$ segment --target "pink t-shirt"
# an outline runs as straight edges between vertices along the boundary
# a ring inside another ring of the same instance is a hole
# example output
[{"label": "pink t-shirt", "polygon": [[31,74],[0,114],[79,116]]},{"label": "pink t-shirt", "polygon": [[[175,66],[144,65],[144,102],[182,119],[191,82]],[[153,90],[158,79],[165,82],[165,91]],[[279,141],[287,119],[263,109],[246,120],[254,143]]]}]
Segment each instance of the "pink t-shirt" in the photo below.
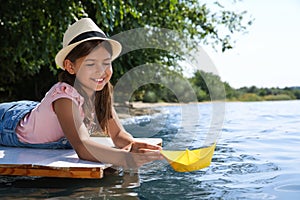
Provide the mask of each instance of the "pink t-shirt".
[{"label": "pink t-shirt", "polygon": [[62,98],[66,98],[71,99],[80,110],[82,117],[84,117],[82,106],[84,99],[77,91],[77,90],[68,84],[62,82],[58,82],[47,92],[41,103],[22,119],[16,129],[17,136],[21,142],[35,144],[40,143],[44,143],[57,141],[64,136],[64,134],[60,125],[57,117],[54,111],[52,103],[58,99]]}]

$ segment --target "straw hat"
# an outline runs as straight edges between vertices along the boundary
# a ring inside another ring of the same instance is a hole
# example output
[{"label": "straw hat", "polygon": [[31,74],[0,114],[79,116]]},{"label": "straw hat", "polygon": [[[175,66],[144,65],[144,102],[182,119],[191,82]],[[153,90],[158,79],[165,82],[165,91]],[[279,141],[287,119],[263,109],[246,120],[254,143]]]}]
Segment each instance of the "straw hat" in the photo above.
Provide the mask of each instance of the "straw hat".
[{"label": "straw hat", "polygon": [[122,49],[122,47],[120,43],[114,40],[107,38],[103,31],[89,18],[82,18],[70,26],[65,33],[63,39],[63,47],[57,54],[55,58],[55,61],[57,65],[63,69],[64,69],[63,64],[64,61],[66,57],[72,50],[74,48],[81,43],[90,40],[94,40],[96,39],[109,41],[112,47],[112,60],[114,60],[120,53]]}]

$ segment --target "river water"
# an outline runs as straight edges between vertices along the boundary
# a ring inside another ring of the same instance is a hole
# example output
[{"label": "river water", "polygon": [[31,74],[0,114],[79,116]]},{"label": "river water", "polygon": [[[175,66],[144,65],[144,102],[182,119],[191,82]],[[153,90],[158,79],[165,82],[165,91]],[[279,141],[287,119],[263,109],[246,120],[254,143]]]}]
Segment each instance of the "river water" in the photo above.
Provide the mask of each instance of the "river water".
[{"label": "river water", "polygon": [[[142,199],[249,199],[300,199],[300,101],[277,101],[275,102],[232,102],[225,104],[225,109],[224,119],[211,165],[207,168],[198,171],[182,173],[176,172],[164,161],[153,162],[142,167],[138,173],[132,173],[122,172],[107,176],[103,179],[99,180],[15,177],[5,176],[0,177],[0,198],[31,199]],[[196,104],[177,106],[160,107],[161,113],[154,116],[145,116],[132,118],[123,121],[125,128],[137,137],[158,137],[163,138],[163,145],[165,149],[174,149],[195,148],[203,146],[213,120],[212,115],[213,106],[209,103]]]}]

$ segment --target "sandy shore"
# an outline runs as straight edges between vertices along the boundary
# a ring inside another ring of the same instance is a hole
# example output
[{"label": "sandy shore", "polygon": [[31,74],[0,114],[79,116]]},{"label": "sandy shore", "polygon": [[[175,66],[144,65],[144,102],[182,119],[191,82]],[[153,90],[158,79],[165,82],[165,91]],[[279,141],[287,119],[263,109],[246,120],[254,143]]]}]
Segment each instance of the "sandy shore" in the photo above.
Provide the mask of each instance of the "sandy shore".
[{"label": "sandy shore", "polygon": [[157,108],[167,106],[172,106],[176,105],[177,106],[181,104],[177,103],[167,103],[163,102],[159,103],[152,103],[134,102],[129,102],[131,103],[121,104],[115,104],[115,108],[118,115],[120,119],[130,118],[131,117],[145,115],[149,115],[154,114],[159,112],[159,110],[155,108]]},{"label": "sandy shore", "polygon": [[159,107],[174,106],[178,106],[192,104],[201,104],[210,103],[212,102],[205,101],[203,102],[199,102],[179,103],[172,103],[166,102],[152,103],[136,102],[132,102],[124,104],[119,104],[115,103],[114,106],[117,112],[120,119],[128,118],[136,116],[147,115],[155,114],[160,112]]}]

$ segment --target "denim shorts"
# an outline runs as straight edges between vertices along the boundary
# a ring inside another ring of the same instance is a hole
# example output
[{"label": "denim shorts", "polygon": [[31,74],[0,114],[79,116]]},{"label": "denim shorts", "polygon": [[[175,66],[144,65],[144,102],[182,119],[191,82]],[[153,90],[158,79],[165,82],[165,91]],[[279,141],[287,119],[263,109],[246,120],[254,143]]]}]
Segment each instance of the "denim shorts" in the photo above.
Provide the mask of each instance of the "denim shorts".
[{"label": "denim shorts", "polygon": [[23,100],[25,101],[19,101],[4,103],[0,103],[0,145],[4,146],[17,147],[43,148],[52,149],[68,149],[72,148],[68,140],[64,137],[57,141],[53,142],[37,144],[24,143],[19,141],[17,135],[15,131],[17,126],[21,119],[39,104],[39,102],[31,101]]}]

